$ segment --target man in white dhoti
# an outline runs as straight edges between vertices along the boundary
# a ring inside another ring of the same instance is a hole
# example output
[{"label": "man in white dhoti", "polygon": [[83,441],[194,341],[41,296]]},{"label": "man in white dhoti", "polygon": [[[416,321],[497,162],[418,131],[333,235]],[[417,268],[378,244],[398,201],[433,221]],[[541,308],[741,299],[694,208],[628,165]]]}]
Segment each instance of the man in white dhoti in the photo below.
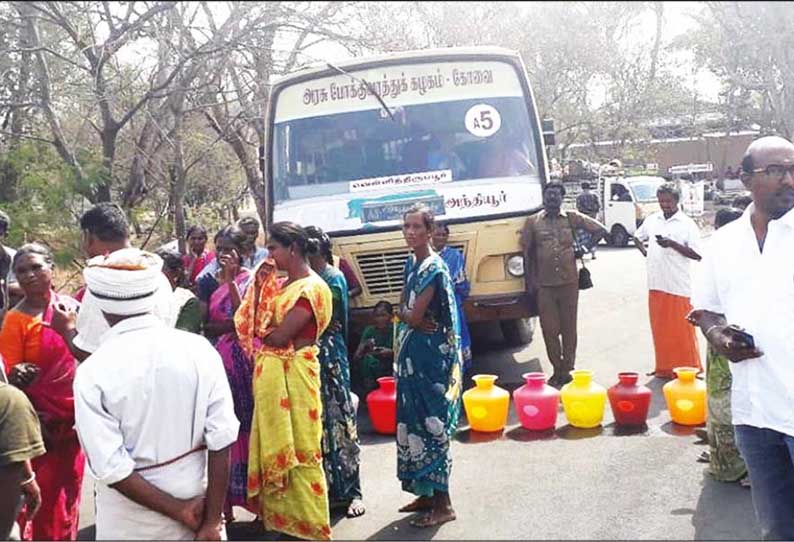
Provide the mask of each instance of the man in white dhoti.
[{"label": "man in white dhoti", "polygon": [[88,471],[96,478],[96,539],[118,539],[203,540],[220,539],[223,535],[222,510],[229,478],[229,446],[236,440],[239,424],[234,414],[230,388],[218,353],[203,337],[168,327],[151,313],[163,262],[156,255],[135,249],[125,249],[91,259],[83,273],[87,287],[97,301],[110,327],[96,351],[78,368],[74,388],[77,431],[87,458]]}]

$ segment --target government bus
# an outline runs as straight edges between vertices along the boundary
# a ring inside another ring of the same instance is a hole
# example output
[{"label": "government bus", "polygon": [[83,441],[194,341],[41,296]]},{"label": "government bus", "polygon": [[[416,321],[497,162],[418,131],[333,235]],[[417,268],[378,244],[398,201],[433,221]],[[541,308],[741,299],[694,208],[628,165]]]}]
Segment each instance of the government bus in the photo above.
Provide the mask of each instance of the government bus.
[{"label": "government bus", "polygon": [[[544,134],[522,60],[517,52],[491,46],[401,52],[306,68],[278,80],[273,84],[266,121],[266,140],[263,165],[268,211],[267,222],[289,221],[322,228],[333,240],[335,254],[348,262],[362,285],[363,293],[350,301],[353,326],[366,320],[379,300],[398,303],[403,283],[403,267],[409,254],[401,230],[403,213],[414,204],[423,203],[450,229],[449,244],[463,252],[472,291],[464,306],[469,322],[498,321],[507,342],[515,345],[529,342],[532,332],[529,318],[536,315],[536,303],[525,294],[524,263],[519,236],[527,217],[542,206],[542,188],[548,178]],[[554,132],[546,132],[549,145]]]}]

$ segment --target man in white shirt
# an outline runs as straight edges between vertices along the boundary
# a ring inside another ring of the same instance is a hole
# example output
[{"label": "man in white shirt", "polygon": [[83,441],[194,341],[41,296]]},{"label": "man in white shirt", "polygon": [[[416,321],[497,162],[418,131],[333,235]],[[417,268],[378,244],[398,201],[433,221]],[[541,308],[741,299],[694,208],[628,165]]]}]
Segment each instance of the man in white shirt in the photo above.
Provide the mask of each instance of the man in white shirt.
[{"label": "man in white shirt", "polygon": [[237,438],[239,423],[235,416],[230,389],[221,360],[215,349],[201,336],[170,328],[152,314],[162,262],[156,255],[130,248],[89,260],[84,276],[88,290],[93,294],[110,327],[99,347],[78,369],[74,383],[76,426],[90,472],[96,478],[96,539],[221,540],[223,533],[222,511],[228,485],[231,445]]},{"label": "man in white shirt", "polygon": [[690,317],[701,329],[716,352],[730,359],[732,376],[731,407],[737,445],[748,467],[755,511],[764,539],[794,540],[794,209],[794,144],[780,137],[763,137],[750,144],[742,163],[742,180],[752,193],[753,202],[740,218],[714,233],[697,277],[693,293],[694,311]]},{"label": "man in white shirt", "polygon": [[[86,289],[79,312],[75,312],[66,307],[55,307],[51,326],[65,339],[77,361],[82,361],[99,348],[101,338],[109,328],[92,293]],[[112,253],[117,250],[130,248],[128,223],[122,209],[114,204],[101,202],[85,212],[81,218],[81,227],[83,238],[83,250],[89,258]],[[158,278],[158,288],[152,313],[163,320],[168,326],[174,326],[172,305],[173,299],[171,286],[166,277],[161,274]]]},{"label": "man in white shirt", "polygon": [[260,222],[254,217],[251,216],[240,219],[237,224],[238,226],[245,234],[247,238],[246,249],[246,253],[242,255],[243,261],[243,266],[251,270],[255,269],[257,265],[267,257],[268,251],[263,247],[257,245],[260,228]]},{"label": "man in white shirt", "polygon": [[657,197],[662,210],[647,217],[634,236],[634,243],[647,259],[647,278],[649,293],[649,313],[655,351],[655,375],[661,378],[674,378],[673,369],[677,367],[693,367],[701,369],[700,357],[694,330],[685,319],[691,310],[690,299],[690,262],[701,260],[698,247],[701,233],[693,220],[679,209],[680,193],[675,184],[669,183],[658,187]]}]

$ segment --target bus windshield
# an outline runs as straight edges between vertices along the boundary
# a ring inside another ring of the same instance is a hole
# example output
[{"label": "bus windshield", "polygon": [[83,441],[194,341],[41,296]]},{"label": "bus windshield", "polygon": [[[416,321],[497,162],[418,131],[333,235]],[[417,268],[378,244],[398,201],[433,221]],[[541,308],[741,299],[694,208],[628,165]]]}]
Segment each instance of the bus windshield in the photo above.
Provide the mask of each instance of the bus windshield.
[{"label": "bus windshield", "polygon": [[[532,195],[541,191],[536,143],[537,128],[531,124],[525,94],[515,71],[507,62],[440,62],[376,68],[355,74],[357,81],[346,75],[326,77],[286,87],[276,96],[272,151],[274,219],[316,224],[328,231],[370,229],[394,224],[408,206],[421,200],[437,214],[455,218],[528,210],[539,203]],[[389,113],[361,82],[364,78],[383,98]]]}]

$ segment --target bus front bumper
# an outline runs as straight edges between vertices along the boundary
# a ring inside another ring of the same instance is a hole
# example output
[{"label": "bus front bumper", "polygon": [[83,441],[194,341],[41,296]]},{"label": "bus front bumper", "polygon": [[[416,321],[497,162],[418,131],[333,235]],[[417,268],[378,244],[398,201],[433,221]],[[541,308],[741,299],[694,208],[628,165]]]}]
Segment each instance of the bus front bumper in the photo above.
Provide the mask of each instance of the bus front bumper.
[{"label": "bus front bumper", "polygon": [[479,322],[509,320],[532,317],[537,315],[537,307],[535,297],[523,292],[507,295],[469,297],[464,304],[466,316],[469,322]]}]

